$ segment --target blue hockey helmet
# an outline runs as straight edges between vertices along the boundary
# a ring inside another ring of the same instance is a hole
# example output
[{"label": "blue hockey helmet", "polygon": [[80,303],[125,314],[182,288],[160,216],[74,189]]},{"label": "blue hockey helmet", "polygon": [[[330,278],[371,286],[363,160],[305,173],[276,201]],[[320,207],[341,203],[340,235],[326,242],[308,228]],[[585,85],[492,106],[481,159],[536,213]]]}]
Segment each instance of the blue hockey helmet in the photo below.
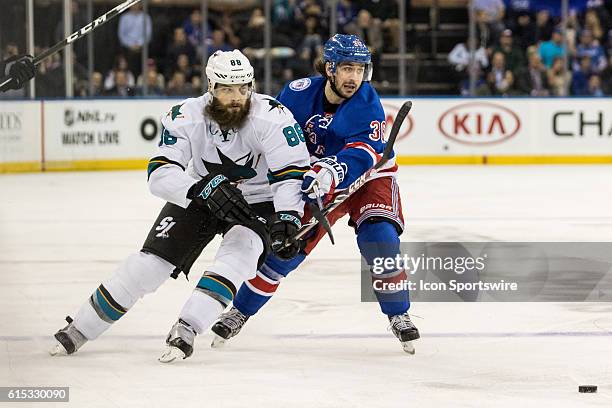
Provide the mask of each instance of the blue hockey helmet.
[{"label": "blue hockey helmet", "polygon": [[371,54],[368,48],[358,35],[340,34],[336,34],[327,41],[324,46],[323,57],[323,62],[330,62],[331,66],[331,71],[335,74],[338,64],[345,62],[363,63],[365,65],[364,76],[365,81],[371,80],[372,72]]}]

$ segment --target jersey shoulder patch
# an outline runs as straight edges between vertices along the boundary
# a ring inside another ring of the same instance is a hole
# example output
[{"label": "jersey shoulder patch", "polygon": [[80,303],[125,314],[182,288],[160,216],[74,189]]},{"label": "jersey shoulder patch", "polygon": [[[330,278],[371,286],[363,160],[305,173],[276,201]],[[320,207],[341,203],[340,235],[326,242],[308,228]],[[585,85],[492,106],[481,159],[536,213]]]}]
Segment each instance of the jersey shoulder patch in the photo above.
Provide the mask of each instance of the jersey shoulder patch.
[{"label": "jersey shoulder patch", "polygon": [[162,116],[162,120],[165,125],[178,127],[182,126],[203,120],[203,116],[202,114],[204,106],[201,98],[189,98],[173,106]]},{"label": "jersey shoulder patch", "polygon": [[251,117],[258,120],[270,123],[283,123],[289,120],[292,120],[293,116],[290,110],[284,105],[276,99],[270,96],[263,94],[254,94],[251,107]]},{"label": "jersey shoulder patch", "polygon": [[295,80],[291,82],[290,81],[289,87],[291,90],[296,91],[302,91],[306,89],[310,86],[312,82],[310,78],[300,78],[302,79]]}]

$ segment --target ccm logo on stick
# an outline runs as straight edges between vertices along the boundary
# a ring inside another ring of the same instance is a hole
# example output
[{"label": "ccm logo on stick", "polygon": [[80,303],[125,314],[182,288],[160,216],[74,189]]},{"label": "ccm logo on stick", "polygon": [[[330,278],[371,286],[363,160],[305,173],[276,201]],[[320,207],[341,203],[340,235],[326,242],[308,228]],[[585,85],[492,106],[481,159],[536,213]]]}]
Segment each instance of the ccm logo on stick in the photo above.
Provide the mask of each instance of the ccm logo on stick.
[{"label": "ccm logo on stick", "polygon": [[105,23],[107,19],[107,15],[103,15],[85,26],[78,31],[74,33],[67,38],[67,43],[72,43],[83,35],[90,31],[99,25]]},{"label": "ccm logo on stick", "polygon": [[450,109],[442,114],[438,122],[438,126],[441,133],[448,138],[460,143],[469,144],[491,144],[500,143],[512,137],[519,131],[521,124],[518,115],[511,110],[503,106],[497,104],[485,102],[474,102],[461,104]]}]

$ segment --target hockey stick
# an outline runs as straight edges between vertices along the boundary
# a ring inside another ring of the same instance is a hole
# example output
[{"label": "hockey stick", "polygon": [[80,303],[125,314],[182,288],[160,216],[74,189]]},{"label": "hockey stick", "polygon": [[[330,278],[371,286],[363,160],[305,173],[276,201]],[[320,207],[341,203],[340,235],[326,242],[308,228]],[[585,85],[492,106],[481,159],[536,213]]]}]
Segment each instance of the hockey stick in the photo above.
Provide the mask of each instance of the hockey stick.
[{"label": "hockey stick", "polygon": [[[410,111],[412,107],[412,101],[407,101],[401,107],[395,118],[389,137],[381,158],[376,164],[359,177],[343,191],[338,194],[331,203],[330,203],[322,210],[322,215],[326,216],[348,199],[351,195],[365,184],[375,172],[389,161],[393,148],[401,126]],[[318,225],[319,221],[313,216],[308,223],[302,224],[302,228],[288,241],[298,240],[305,236],[308,232]]]},{"label": "hockey stick", "polygon": [[[33,63],[35,65],[39,65],[44,60],[50,56],[58,52],[70,44],[83,37],[95,29],[109,21],[127,9],[141,1],[139,0],[127,0],[83,27],[66,38],[34,58]],[[0,84],[0,88],[9,83],[14,79],[10,77]]]}]

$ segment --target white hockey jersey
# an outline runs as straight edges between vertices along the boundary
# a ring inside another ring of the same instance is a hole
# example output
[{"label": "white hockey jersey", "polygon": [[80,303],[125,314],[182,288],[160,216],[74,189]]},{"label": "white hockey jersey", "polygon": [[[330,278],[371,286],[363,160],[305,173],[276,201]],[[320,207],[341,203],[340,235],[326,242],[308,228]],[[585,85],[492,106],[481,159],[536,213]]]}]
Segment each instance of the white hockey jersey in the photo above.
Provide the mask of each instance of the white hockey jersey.
[{"label": "white hockey jersey", "polygon": [[[290,111],[272,97],[256,93],[252,93],[250,113],[241,128],[224,131],[203,112],[212,95],[207,93],[200,97],[187,99],[172,108],[161,118],[162,128],[158,152],[150,161],[148,166],[149,186],[153,194],[167,201],[185,208],[191,203],[186,197],[189,188],[202,177],[208,174],[223,174],[240,188],[247,202],[251,204],[273,200],[276,211],[297,211],[302,215],[304,206],[300,191],[302,175],[309,169],[309,155],[301,129]],[[191,175],[185,171],[190,161]]]}]

